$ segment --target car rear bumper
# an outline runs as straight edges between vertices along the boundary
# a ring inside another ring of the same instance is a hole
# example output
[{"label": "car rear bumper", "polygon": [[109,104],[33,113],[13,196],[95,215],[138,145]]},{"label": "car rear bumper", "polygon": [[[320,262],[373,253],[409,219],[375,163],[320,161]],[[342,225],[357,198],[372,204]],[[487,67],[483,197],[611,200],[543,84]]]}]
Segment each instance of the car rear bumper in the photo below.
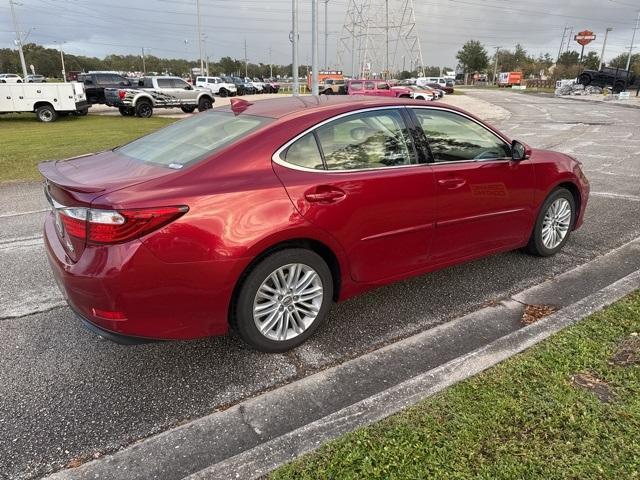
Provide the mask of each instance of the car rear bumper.
[{"label": "car rear bumper", "polygon": [[55,279],[68,304],[82,319],[91,325],[94,332],[98,329],[101,336],[114,340],[134,336],[133,344],[151,340],[189,339],[226,334],[228,330],[228,311],[235,282],[230,281],[242,267],[237,261],[221,261],[182,263],[169,263],[158,258],[139,240],[108,246],[87,246],[77,262],[70,261],[56,232],[52,214],[45,219],[44,232],[46,252]]}]

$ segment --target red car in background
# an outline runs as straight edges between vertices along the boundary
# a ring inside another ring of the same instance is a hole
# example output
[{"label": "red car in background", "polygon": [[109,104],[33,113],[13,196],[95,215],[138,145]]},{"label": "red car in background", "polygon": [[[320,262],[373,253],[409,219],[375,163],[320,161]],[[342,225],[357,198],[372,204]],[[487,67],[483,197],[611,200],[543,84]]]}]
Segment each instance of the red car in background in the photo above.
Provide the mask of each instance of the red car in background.
[{"label": "red car in background", "polygon": [[410,98],[412,92],[410,89],[404,86],[395,86],[386,81],[380,80],[349,80],[347,83],[347,95],[359,96],[363,95],[370,96],[389,97]]},{"label": "red car in background", "polygon": [[488,255],[525,247],[532,255],[549,256],[559,251],[582,222],[590,188],[578,161],[563,153],[531,149],[460,109],[434,103],[405,99],[324,95],[319,97],[288,97],[250,103],[234,97],[232,105],[196,115],[112,150],[62,161],[41,163],[45,192],[52,209],[44,224],[46,250],[55,278],[69,304],[89,328],[100,335],[120,342],[156,339],[185,339],[225,334],[232,325],[247,343],[262,351],[281,352],[299,345],[321,325],[333,303],[382,285]]}]

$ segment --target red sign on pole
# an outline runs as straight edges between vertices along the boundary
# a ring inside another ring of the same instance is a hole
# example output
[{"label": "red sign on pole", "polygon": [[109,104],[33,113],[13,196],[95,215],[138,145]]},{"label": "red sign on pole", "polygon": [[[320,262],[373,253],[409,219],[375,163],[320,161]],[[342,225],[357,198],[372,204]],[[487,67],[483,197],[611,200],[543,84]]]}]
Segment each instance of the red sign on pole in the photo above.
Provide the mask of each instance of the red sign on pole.
[{"label": "red sign on pole", "polygon": [[578,33],[574,38],[576,42],[584,47],[592,41],[596,39],[596,35],[591,31],[586,30],[584,31],[578,32]]}]

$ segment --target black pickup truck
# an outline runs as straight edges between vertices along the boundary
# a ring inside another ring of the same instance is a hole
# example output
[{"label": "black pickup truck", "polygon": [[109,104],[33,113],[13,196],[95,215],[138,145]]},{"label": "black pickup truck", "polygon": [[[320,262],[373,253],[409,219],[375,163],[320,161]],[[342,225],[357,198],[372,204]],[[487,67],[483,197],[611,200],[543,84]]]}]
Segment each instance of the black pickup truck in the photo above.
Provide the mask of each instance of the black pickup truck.
[{"label": "black pickup truck", "polygon": [[116,73],[101,72],[79,73],[76,80],[84,84],[87,100],[89,104],[102,104],[106,103],[105,94],[104,92],[105,88],[130,88],[134,86],[132,81]]},{"label": "black pickup truck", "polygon": [[603,88],[606,87],[611,87],[614,93],[619,93],[625,90],[627,87],[636,85],[639,80],[633,73],[623,69],[608,67],[603,67],[600,71],[592,70],[584,70],[578,77],[578,82],[586,87],[590,85]]}]

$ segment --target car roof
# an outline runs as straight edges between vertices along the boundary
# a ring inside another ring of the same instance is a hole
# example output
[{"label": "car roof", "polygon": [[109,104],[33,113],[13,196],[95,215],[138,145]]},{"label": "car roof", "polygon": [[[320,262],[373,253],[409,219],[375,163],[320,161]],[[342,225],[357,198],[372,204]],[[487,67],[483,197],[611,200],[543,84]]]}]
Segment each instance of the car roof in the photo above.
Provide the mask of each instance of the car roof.
[{"label": "car roof", "polygon": [[[332,111],[336,114],[353,110],[390,106],[425,106],[424,100],[414,100],[407,98],[364,96],[330,95],[311,96],[291,96],[262,100],[249,103],[240,114],[268,117],[278,119],[290,116],[302,116],[324,110],[330,116]],[[429,104],[470,115],[469,113],[450,105],[434,102]],[[231,105],[215,108],[220,111],[233,111]]]}]

